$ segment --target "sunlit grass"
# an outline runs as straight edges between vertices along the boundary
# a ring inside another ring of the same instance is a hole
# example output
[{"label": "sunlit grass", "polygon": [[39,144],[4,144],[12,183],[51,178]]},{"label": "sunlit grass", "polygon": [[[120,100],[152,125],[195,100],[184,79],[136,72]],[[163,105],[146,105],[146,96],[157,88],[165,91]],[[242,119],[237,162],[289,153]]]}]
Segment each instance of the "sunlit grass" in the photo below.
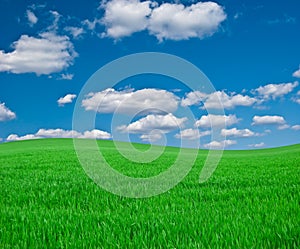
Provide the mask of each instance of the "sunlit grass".
[{"label": "sunlit grass", "polygon": [[[78,161],[70,139],[48,139],[42,140],[7,143],[0,146],[0,248],[299,248],[300,222],[300,145],[274,149],[251,151],[226,151],[217,169],[209,181],[203,184],[198,183],[200,171],[205,159],[207,151],[200,151],[195,165],[188,176],[173,189],[162,195],[144,199],[130,199],[113,195],[103,190],[87,177]],[[149,165],[130,162],[117,153],[111,141],[98,141],[104,155],[118,171],[131,176],[144,177],[157,174],[168,168],[176,158],[178,148],[166,148],[162,156]],[[143,145],[133,145],[137,148],[143,151]]]}]

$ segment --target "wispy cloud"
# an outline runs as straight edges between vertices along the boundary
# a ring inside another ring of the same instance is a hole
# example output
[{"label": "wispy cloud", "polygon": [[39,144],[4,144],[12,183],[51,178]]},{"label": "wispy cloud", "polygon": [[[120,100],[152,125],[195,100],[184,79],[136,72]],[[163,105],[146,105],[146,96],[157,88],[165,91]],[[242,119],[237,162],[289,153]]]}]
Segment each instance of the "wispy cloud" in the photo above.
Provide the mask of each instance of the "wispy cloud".
[{"label": "wispy cloud", "polygon": [[37,17],[34,13],[33,11],[29,10],[26,11],[26,16],[28,20],[30,26],[32,26],[38,22],[38,18]]},{"label": "wispy cloud", "polygon": [[57,79],[64,80],[72,80],[74,76],[74,74],[70,74],[68,73],[64,74],[65,73],[62,74],[61,74],[60,78]]},{"label": "wispy cloud", "polygon": [[259,142],[261,143],[252,144],[248,145],[249,147],[256,148],[264,147],[265,145],[265,143],[263,142]]}]

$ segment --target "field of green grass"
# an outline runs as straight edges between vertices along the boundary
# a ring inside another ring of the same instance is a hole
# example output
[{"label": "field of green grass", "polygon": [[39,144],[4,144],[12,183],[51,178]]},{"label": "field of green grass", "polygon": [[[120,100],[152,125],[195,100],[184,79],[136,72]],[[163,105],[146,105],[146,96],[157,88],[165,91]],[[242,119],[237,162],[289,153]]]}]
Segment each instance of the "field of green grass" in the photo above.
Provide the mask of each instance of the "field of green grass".
[{"label": "field of green grass", "polygon": [[[217,170],[207,182],[199,185],[199,174],[207,153],[200,150],[195,165],[187,177],[173,189],[161,195],[143,199],[131,199],[114,195],[98,187],[85,173],[78,161],[71,139],[44,139],[0,144],[0,248],[156,248],[300,248],[300,145],[279,148],[247,151],[225,151]],[[123,158],[115,149],[111,141],[98,141],[99,145],[102,149],[104,156],[109,159],[114,168],[127,175],[139,177],[153,175],[165,170],[176,158],[178,148],[167,147],[161,157],[149,164],[132,163]],[[148,145],[134,145],[142,150]]]}]

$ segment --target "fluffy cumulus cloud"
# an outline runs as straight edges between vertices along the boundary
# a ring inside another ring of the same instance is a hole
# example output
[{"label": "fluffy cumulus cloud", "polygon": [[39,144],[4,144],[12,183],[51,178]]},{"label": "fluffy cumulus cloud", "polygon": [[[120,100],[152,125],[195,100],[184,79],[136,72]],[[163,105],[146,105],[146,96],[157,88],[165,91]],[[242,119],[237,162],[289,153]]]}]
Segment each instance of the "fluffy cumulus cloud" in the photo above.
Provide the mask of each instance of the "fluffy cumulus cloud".
[{"label": "fluffy cumulus cloud", "polygon": [[148,109],[149,110],[155,111],[162,110],[168,113],[176,110],[178,105],[179,100],[174,94],[165,90],[151,89],[145,89],[134,91],[133,90],[127,91],[117,91],[113,89],[107,89],[100,92],[94,93],[90,93],[87,98],[82,101],[82,106],[87,110],[91,110],[96,111],[100,113],[113,113],[115,112],[129,114],[135,113],[144,110],[146,113]]},{"label": "fluffy cumulus cloud", "polygon": [[46,75],[61,71],[71,65],[77,54],[74,50],[73,45],[67,36],[62,36],[58,35],[54,32],[45,32],[36,37],[25,35],[21,36],[18,41],[14,42],[12,46],[14,50],[11,52],[0,51],[0,72],[24,73],[28,73],[32,72],[38,75],[44,74]]},{"label": "fluffy cumulus cloud", "polygon": [[16,118],[16,114],[7,107],[6,107],[5,103],[1,103],[0,101],[0,122],[2,121],[6,121],[15,119]]},{"label": "fluffy cumulus cloud", "polygon": [[264,86],[261,86],[253,91],[257,92],[262,98],[267,99],[271,99],[269,98],[275,99],[279,97],[282,97],[287,94],[291,92],[297,87],[299,83],[297,81],[293,83],[269,84]]},{"label": "fluffy cumulus cloud", "polygon": [[244,96],[240,94],[235,94],[229,95],[223,91],[217,91],[214,93],[209,95],[207,99],[205,100],[204,104],[205,108],[210,109],[219,109],[223,108],[228,109],[232,109],[236,107],[237,106],[250,106],[257,102],[257,99],[248,96]]},{"label": "fluffy cumulus cloud", "polygon": [[210,114],[206,115],[203,115],[200,119],[196,121],[195,125],[196,127],[209,128],[213,126],[218,127],[226,126],[230,126],[239,122],[239,119],[235,116],[237,115],[219,115]]},{"label": "fluffy cumulus cloud", "polygon": [[9,141],[16,141],[33,139],[52,138],[76,138],[97,139],[109,139],[111,138],[111,134],[107,132],[100,130],[95,129],[90,131],[86,131],[82,133],[73,130],[55,129],[40,129],[37,133],[33,134],[28,134],[23,136],[19,136],[15,134],[12,134],[8,136],[6,140]]},{"label": "fluffy cumulus cloud", "polygon": [[286,123],[285,119],[281,116],[276,115],[272,115],[258,116],[257,115],[253,117],[252,122],[253,120],[252,125],[284,125]]},{"label": "fluffy cumulus cloud", "polygon": [[64,106],[65,104],[72,103],[73,101],[77,96],[74,94],[69,94],[65,95],[65,96],[58,99],[57,102],[59,106]]},{"label": "fluffy cumulus cloud", "polygon": [[181,131],[179,133],[175,134],[175,138],[187,140],[195,140],[205,136],[211,135],[211,131],[210,130],[204,131],[200,131],[197,129],[193,129],[189,128]]},{"label": "fluffy cumulus cloud", "polygon": [[237,141],[235,140],[224,140],[222,141],[211,141],[211,142],[204,145],[205,148],[214,149],[222,149],[229,146],[237,144]]},{"label": "fluffy cumulus cloud", "polygon": [[113,0],[105,2],[101,5],[105,12],[102,21],[106,28],[105,35],[116,39],[127,36],[129,36],[133,33],[144,30],[147,27],[148,19],[147,17],[151,14],[151,7],[150,9],[151,2],[149,1],[140,2],[139,0]]},{"label": "fluffy cumulus cloud", "polygon": [[153,131],[156,130],[162,133],[167,133],[173,130],[179,129],[179,128],[183,127],[185,121],[187,121],[187,118],[178,118],[171,113],[164,115],[154,114],[150,114],[128,125],[118,126],[118,130],[122,132],[126,132],[136,134],[148,134]]},{"label": "fluffy cumulus cloud", "polygon": [[180,40],[192,38],[199,38],[201,39],[205,37],[210,36],[216,32],[221,22],[223,22],[226,18],[226,14],[221,6],[214,2],[199,2],[186,7],[182,4],[178,4],[164,3],[153,9],[152,13],[149,20],[149,32],[154,35],[160,40],[167,39],[176,40]]},{"label": "fluffy cumulus cloud", "polygon": [[[167,39],[176,40],[180,40],[192,38],[202,38],[213,35],[218,30],[219,25],[226,19],[226,14],[221,6],[214,2],[200,2],[187,6],[175,3],[163,3],[159,5],[154,1],[126,0],[114,0],[110,1],[105,1],[101,4],[101,8],[104,9],[104,16],[100,22],[105,25],[106,31],[103,35],[117,39],[127,36],[139,31],[148,30],[150,34],[154,35],[160,40]],[[92,28],[96,28],[94,24]]]},{"label": "fluffy cumulus cloud", "polygon": [[27,18],[29,22],[29,25],[32,26],[38,22],[38,18],[36,16],[31,10],[27,10],[26,13]]},{"label": "fluffy cumulus cloud", "polygon": [[300,78],[300,66],[298,70],[297,70],[293,73],[293,77]]},{"label": "fluffy cumulus cloud", "polygon": [[200,104],[200,103],[205,101],[208,96],[208,94],[198,91],[194,91],[186,94],[186,97],[181,100],[181,105],[185,107],[188,106],[196,105]]},{"label": "fluffy cumulus cloud", "polygon": [[221,135],[223,136],[230,137],[228,136],[239,137],[248,137],[257,136],[258,134],[248,129],[241,129],[233,128],[231,129],[222,129],[221,131]]},{"label": "fluffy cumulus cloud", "polygon": [[202,101],[204,103],[204,107],[208,109],[221,109],[223,108],[228,109],[232,109],[238,106],[250,106],[259,101],[257,99],[246,95],[236,94],[230,94],[230,95],[223,91],[217,91],[213,93],[209,94],[207,94],[198,91],[192,92],[191,92],[187,94],[185,98],[182,99],[181,104],[183,106],[199,105]]}]

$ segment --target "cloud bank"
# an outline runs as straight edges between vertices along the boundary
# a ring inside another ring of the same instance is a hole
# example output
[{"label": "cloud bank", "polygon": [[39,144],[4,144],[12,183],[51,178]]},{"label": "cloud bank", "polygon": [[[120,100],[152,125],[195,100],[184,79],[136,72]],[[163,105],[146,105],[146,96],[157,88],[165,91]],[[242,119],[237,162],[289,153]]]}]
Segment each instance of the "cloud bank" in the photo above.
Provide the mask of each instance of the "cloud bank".
[{"label": "cloud bank", "polygon": [[111,138],[111,134],[105,131],[94,129],[90,131],[86,131],[82,133],[73,130],[55,129],[39,129],[37,133],[33,134],[29,134],[22,136],[18,136],[17,134],[13,134],[9,135],[6,139],[6,141],[16,141],[33,139],[52,138],[75,138],[96,139],[109,139]]}]

